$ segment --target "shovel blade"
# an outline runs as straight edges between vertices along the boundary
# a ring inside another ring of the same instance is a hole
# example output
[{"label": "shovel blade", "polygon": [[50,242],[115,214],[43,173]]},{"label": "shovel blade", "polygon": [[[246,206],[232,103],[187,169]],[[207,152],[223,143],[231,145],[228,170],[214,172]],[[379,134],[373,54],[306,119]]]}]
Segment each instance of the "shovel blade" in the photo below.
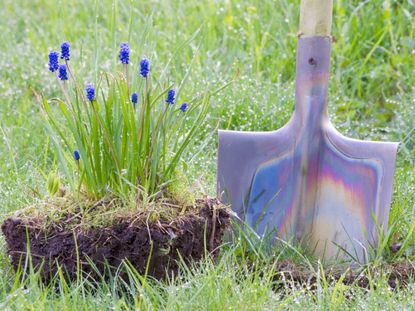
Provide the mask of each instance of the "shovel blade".
[{"label": "shovel blade", "polygon": [[268,133],[248,133],[224,131],[219,132],[218,190],[223,202],[231,203],[233,210],[261,235],[274,234],[282,238],[289,239],[293,237],[306,243],[308,248],[321,258],[332,259],[339,255],[343,258],[350,257],[361,262],[366,261],[368,249],[376,245],[380,227],[386,230],[388,221],[397,146],[397,143],[368,142],[349,139],[338,133],[333,127],[329,126],[319,146],[319,151],[308,159],[308,163],[319,163],[314,167],[308,167],[305,175],[301,168],[301,148],[295,148],[293,135],[287,135],[290,125],[285,130]]},{"label": "shovel blade", "polygon": [[219,131],[218,168],[218,194],[222,201],[231,204],[234,211],[261,235],[274,235],[287,239],[295,238],[305,243],[317,256],[327,259],[332,259],[339,255],[343,258],[351,257],[360,262],[366,261],[369,248],[376,246],[380,227],[386,230],[388,221],[397,148],[398,143],[361,141],[347,138],[337,132],[328,119],[326,109],[330,43],[328,38],[316,38],[300,39],[297,56],[296,110],[290,121],[282,128],[273,132],[251,132]]}]

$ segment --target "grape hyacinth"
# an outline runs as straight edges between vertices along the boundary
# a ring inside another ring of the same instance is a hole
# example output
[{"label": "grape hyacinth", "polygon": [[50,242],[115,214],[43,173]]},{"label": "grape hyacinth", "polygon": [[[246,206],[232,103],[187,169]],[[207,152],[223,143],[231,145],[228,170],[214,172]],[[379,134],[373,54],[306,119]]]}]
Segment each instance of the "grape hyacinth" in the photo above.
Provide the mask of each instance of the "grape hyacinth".
[{"label": "grape hyacinth", "polygon": [[66,65],[62,64],[60,65],[59,66],[59,70],[58,77],[60,80],[64,81],[68,80],[67,69]]},{"label": "grape hyacinth", "polygon": [[59,68],[59,64],[58,60],[59,56],[58,52],[54,51],[51,51],[48,56],[49,56],[49,69],[51,72],[55,72]]},{"label": "grape hyacinth", "polygon": [[95,89],[93,85],[94,84],[90,84],[86,86],[86,95],[89,101],[92,102],[94,100],[95,96]]},{"label": "grape hyacinth", "polygon": [[127,64],[129,63],[129,59],[130,49],[128,43],[124,42],[120,44],[120,47],[119,58],[122,64]]},{"label": "grape hyacinth", "polygon": [[70,60],[70,44],[67,42],[63,42],[61,45],[61,59],[65,59],[63,60],[68,61]]},{"label": "grape hyacinth", "polygon": [[78,150],[74,150],[73,154],[75,161],[79,161],[80,159],[80,155]]},{"label": "grape hyacinth", "polygon": [[166,103],[170,103],[172,105],[174,104],[175,98],[175,91],[172,89],[171,88],[168,92],[167,96]]},{"label": "grape hyacinth", "polygon": [[180,109],[182,112],[186,112],[188,106],[187,103],[183,103],[180,108]]},{"label": "grape hyacinth", "polygon": [[135,108],[135,104],[136,105],[138,101],[138,97],[137,93],[133,92],[135,93],[132,93],[131,97],[131,101],[133,104]]},{"label": "grape hyacinth", "polygon": [[149,71],[150,73],[149,64],[150,66],[149,61],[147,58],[142,58],[142,60],[140,62],[140,74],[145,78],[147,78]]}]

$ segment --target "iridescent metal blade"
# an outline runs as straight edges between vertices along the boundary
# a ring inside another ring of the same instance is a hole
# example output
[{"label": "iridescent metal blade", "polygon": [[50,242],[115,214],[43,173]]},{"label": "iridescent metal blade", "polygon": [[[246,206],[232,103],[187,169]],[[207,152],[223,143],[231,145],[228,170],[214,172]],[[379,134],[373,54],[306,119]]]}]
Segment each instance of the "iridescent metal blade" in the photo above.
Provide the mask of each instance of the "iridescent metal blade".
[{"label": "iridescent metal blade", "polygon": [[336,131],[329,121],[327,111],[327,94],[329,75],[330,45],[330,37],[307,37],[299,39],[297,52],[296,105],[294,114],[288,123],[282,128],[273,132],[251,132],[219,131],[218,172],[218,194],[222,201],[230,203],[241,219],[245,220],[260,234],[273,231],[280,237],[287,238],[295,237],[300,240],[307,241],[309,248],[319,256],[329,259],[335,257],[340,248],[364,262],[368,245],[376,245],[379,227],[387,228],[394,174],[396,153],[398,144],[389,142],[367,142],[346,138]]}]

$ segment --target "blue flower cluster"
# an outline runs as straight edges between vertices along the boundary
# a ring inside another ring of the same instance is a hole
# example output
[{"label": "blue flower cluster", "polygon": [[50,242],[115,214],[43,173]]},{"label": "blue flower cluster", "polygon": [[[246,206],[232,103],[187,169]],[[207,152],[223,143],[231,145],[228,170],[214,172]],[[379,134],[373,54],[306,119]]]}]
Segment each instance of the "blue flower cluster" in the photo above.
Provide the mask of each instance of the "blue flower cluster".
[{"label": "blue flower cluster", "polygon": [[49,54],[49,70],[53,72],[55,72],[59,67],[59,62],[58,60],[59,56],[58,52],[54,51],[51,51]]},{"label": "blue flower cluster", "polygon": [[[48,66],[50,71],[54,72],[58,71],[58,78],[63,81],[69,80],[68,79],[67,66],[64,64],[59,65],[59,53],[55,51],[51,51],[48,56],[49,58],[49,62]],[[63,42],[61,45],[61,59],[64,59],[65,61],[69,61],[70,57],[70,46],[68,42]]]},{"label": "blue flower cluster", "polygon": [[58,78],[63,81],[69,80],[68,79],[67,70],[67,66],[65,64],[61,64],[60,66],[59,64],[59,69]]},{"label": "blue flower cluster", "polygon": [[70,60],[70,44],[66,41],[61,44],[61,59],[65,59],[63,60],[68,61]]},{"label": "blue flower cluster", "polygon": [[95,98],[95,89],[93,84],[88,84],[86,87],[86,95],[89,101],[92,102]]},{"label": "blue flower cluster", "polygon": [[169,103],[173,105],[175,100],[175,90],[171,89],[168,92],[167,96],[166,103]]},{"label": "blue flower cluster", "polygon": [[187,103],[183,103],[180,108],[180,109],[182,112],[186,112],[188,105]]},{"label": "blue flower cluster", "polygon": [[145,78],[147,78],[148,75],[150,71],[149,65],[150,66],[149,60],[146,58],[142,58],[142,60],[140,62],[140,74]]},{"label": "blue flower cluster", "polygon": [[135,93],[132,93],[131,97],[131,101],[135,107],[135,105],[136,105],[138,101],[138,97],[137,93],[133,92]]},{"label": "blue flower cluster", "polygon": [[74,150],[73,154],[75,161],[79,161],[80,159],[80,154],[78,150]]},{"label": "blue flower cluster", "polygon": [[120,44],[120,47],[119,58],[122,64],[128,64],[129,62],[130,49],[128,43],[124,42]]}]

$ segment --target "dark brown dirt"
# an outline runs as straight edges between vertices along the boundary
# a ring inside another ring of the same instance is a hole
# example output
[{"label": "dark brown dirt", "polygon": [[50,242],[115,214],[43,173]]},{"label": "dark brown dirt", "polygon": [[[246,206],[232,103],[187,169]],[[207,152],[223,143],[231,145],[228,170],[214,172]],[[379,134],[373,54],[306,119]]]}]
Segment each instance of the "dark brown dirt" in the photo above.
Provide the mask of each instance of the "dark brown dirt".
[{"label": "dark brown dirt", "polygon": [[96,276],[94,269],[88,262],[88,258],[94,263],[102,275],[105,271],[106,262],[113,268],[119,267],[123,260],[128,260],[137,270],[141,274],[145,273],[147,264],[149,261],[148,275],[160,279],[171,273],[178,273],[178,261],[181,256],[187,262],[200,260],[205,255],[205,248],[215,257],[218,253],[218,248],[222,242],[222,237],[230,222],[230,216],[227,210],[219,206],[219,202],[211,198],[197,202],[201,206],[169,221],[160,219],[153,221],[133,213],[120,219],[118,223],[107,227],[82,229],[78,227],[70,229],[66,226],[54,224],[46,228],[38,227],[35,220],[24,220],[20,218],[10,218],[4,221],[1,228],[6,240],[6,250],[16,270],[20,262],[25,262],[27,251],[27,240],[29,240],[30,250],[33,266],[37,269],[43,265],[40,273],[44,281],[48,281],[56,273],[60,265],[66,273],[69,279],[74,279],[77,273],[78,253],[81,271]]}]

